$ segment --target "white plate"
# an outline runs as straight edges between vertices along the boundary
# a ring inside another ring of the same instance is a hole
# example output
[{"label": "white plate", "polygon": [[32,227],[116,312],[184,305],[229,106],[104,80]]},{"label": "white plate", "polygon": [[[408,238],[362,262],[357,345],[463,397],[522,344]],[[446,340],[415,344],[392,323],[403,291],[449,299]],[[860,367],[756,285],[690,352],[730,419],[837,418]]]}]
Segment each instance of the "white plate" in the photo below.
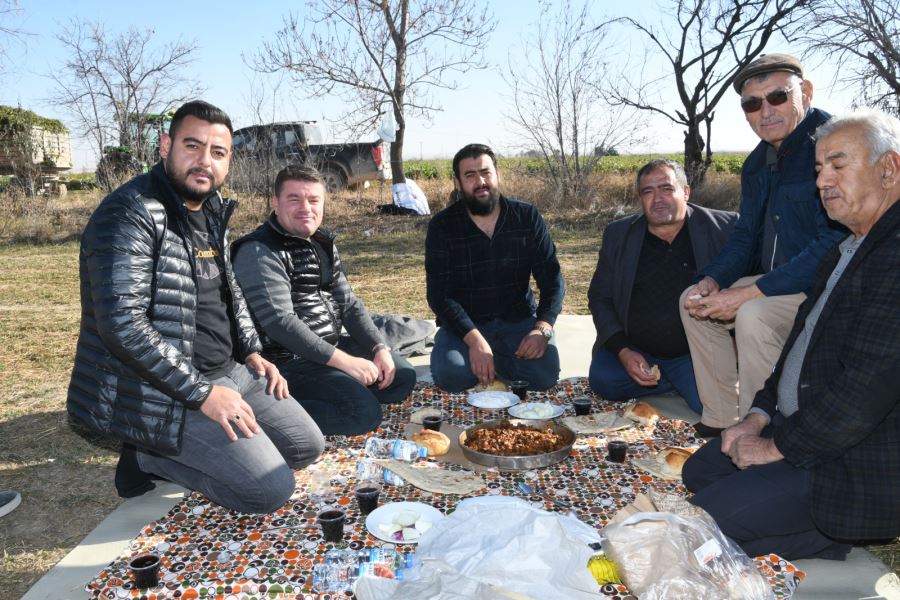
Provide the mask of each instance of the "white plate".
[{"label": "white plate", "polygon": [[381,531],[379,525],[393,523],[393,519],[398,513],[407,511],[418,513],[420,519],[424,519],[433,525],[445,516],[439,510],[430,505],[417,502],[390,502],[379,507],[368,515],[365,522],[366,528],[371,535],[383,541],[395,544],[417,544],[419,540],[407,541],[398,541]]},{"label": "white plate", "polygon": [[519,397],[511,392],[493,391],[483,391],[469,394],[467,400],[470,405],[480,408],[489,410],[506,409],[519,403]]},{"label": "white plate", "polygon": [[[514,417],[522,419],[543,420],[552,419],[558,417],[564,413],[564,407],[557,405],[548,403],[530,402],[516,405],[509,409],[509,414]],[[548,407],[551,411],[545,411],[547,415],[542,417],[526,416],[523,414],[530,409],[534,409],[539,407]]]}]

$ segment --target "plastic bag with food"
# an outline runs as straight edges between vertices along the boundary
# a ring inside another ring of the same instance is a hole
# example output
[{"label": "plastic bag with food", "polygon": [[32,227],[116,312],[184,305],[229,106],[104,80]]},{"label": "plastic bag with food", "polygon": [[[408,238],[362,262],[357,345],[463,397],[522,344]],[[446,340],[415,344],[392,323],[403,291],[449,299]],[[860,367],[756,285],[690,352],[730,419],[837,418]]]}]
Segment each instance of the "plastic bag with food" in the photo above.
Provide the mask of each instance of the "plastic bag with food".
[{"label": "plastic bag with food", "polygon": [[690,517],[680,516],[667,512],[640,512],[604,529],[604,551],[617,565],[623,581],[631,592],[643,600],[774,600],[774,592],[748,556],[722,533],[711,516],[705,513]]}]

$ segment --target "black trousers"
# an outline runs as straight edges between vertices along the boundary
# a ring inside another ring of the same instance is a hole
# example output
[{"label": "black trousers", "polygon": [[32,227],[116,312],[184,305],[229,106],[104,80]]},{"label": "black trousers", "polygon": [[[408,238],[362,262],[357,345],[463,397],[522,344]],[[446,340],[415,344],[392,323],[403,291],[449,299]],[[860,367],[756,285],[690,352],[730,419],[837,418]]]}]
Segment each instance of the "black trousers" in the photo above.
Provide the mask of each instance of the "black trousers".
[{"label": "black trousers", "polygon": [[415,368],[403,357],[394,352],[392,356],[396,371],[392,384],[383,390],[379,390],[376,385],[366,386],[338,369],[300,359],[281,362],[277,365],[282,374],[287,380],[291,394],[309,414],[325,435],[360,435],[375,430],[382,422],[381,404],[393,404],[403,402],[409,395],[416,382]]},{"label": "black trousers", "polygon": [[[848,544],[839,543],[827,537],[816,528],[810,514],[810,489],[811,471],[793,466],[784,460],[764,465],[753,466],[743,470],[737,468],[721,450],[721,439],[716,437],[699,450],[685,463],[682,476],[685,485],[694,495],[691,502],[710,513],[724,533],[735,542],[751,557],[774,553],[789,560],[814,557],[843,560],[852,547]],[[763,429],[762,437],[772,437],[772,426]]]}]

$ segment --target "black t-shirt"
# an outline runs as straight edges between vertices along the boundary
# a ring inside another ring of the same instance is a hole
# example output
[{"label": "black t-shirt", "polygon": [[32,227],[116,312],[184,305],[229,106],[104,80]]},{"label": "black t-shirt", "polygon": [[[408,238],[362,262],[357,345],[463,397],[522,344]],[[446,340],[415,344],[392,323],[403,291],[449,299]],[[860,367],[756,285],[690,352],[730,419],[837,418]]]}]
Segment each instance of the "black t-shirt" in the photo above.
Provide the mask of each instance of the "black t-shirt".
[{"label": "black t-shirt", "polygon": [[671,244],[648,232],[645,234],[631,296],[628,319],[628,340],[630,345],[660,358],[673,358],[690,353],[680,316],[678,303],[681,293],[694,282],[696,265],[687,226],[683,226]]},{"label": "black t-shirt", "polygon": [[231,323],[228,317],[226,287],[223,262],[217,245],[208,232],[206,216],[203,210],[195,211],[187,210],[188,217],[191,228],[198,289],[196,321],[196,333],[194,345],[193,365],[208,378],[213,379],[226,374],[233,367],[232,350]]}]

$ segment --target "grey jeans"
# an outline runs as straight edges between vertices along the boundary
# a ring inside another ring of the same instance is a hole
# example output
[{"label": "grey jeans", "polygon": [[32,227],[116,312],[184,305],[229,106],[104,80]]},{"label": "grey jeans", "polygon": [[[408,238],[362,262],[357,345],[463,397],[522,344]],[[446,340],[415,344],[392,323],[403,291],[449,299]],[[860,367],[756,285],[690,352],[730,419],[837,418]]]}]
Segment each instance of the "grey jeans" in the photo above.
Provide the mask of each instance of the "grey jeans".
[{"label": "grey jeans", "polygon": [[141,451],[137,455],[138,463],[143,471],[157,475],[190,489],[198,491],[224,507],[246,513],[266,513],[277,509],[289,499],[295,488],[293,469],[301,468],[313,462],[324,450],[324,439],[317,425],[292,397],[280,401],[265,392],[266,380],[239,363],[228,375],[212,380],[212,384],[225,386],[237,391],[250,406],[263,432],[247,439],[235,428],[239,440],[231,443],[222,427],[198,410],[187,410],[180,454],[176,456],[162,456]]}]

